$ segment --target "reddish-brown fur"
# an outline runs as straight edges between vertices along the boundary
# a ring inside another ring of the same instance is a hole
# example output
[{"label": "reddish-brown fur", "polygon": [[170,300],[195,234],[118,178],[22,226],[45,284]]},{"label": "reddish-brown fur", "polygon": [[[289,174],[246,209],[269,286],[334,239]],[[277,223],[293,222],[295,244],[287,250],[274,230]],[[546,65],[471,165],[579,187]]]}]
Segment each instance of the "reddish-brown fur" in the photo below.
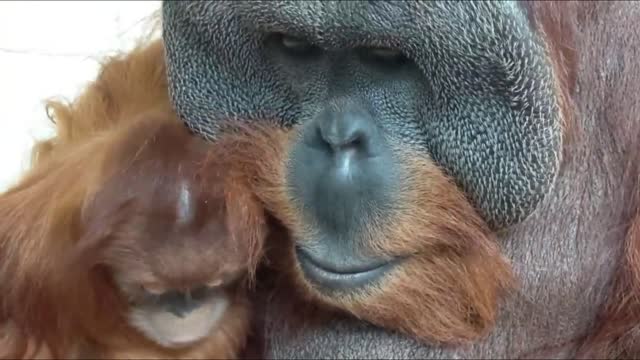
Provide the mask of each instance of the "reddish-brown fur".
[{"label": "reddish-brown fur", "polygon": [[[395,216],[379,229],[370,229],[368,234],[374,251],[396,255],[410,252],[422,254],[385,282],[382,287],[356,297],[329,300],[309,288],[300,276],[299,270],[291,266],[292,246],[285,235],[272,244],[268,260],[277,263],[276,270],[288,275],[310,300],[327,304],[388,328],[396,329],[425,340],[459,344],[476,340],[492,330],[501,295],[515,284],[508,262],[503,258],[493,235],[456,187],[430,162],[423,157],[407,153],[400,147],[396,149],[407,166],[411,180],[407,182],[406,207],[398,210]],[[40,148],[43,159],[107,127],[149,110],[171,113],[166,89],[160,43],[136,50],[123,59],[116,59],[106,65],[95,86],[89,88],[72,109],[65,117],[74,131],[63,132],[53,141]],[[630,193],[625,199],[624,222],[628,227],[625,242],[625,251],[613,289],[592,333],[581,341],[581,354],[602,357],[640,354],[637,326],[640,322],[640,181],[638,166],[638,153],[625,156]],[[296,135],[295,129],[287,133],[278,129],[245,129],[236,136],[222,139],[209,161],[220,161],[225,154],[234,159],[238,171],[251,181],[250,186],[266,207],[295,237],[311,231],[285,191],[284,174],[287,164],[288,145]],[[562,98],[565,132],[565,163],[571,155],[571,149],[581,142],[581,115],[575,112],[572,100],[575,96],[578,58],[573,42],[583,18],[597,15],[603,3],[578,6],[576,2],[528,2],[532,23],[545,34],[558,82],[558,92]],[[23,210],[18,225],[10,233],[34,235],[25,225],[31,218],[36,224],[40,217],[36,207]],[[626,148],[637,147],[639,129],[609,125],[621,133],[615,138],[624,139]],[[49,196],[60,188],[60,181],[53,181],[42,188]],[[623,108],[607,121],[612,124],[625,122]],[[22,251],[16,251],[21,261],[32,266],[35,259]],[[132,82],[117,74],[133,74],[151,80]],[[57,201],[55,207],[64,208],[65,201]],[[104,104],[96,111],[93,102]],[[18,285],[22,279],[18,278],[11,281]],[[442,208],[447,208],[447,218],[442,213]]]},{"label": "reddish-brown fur", "polygon": [[[599,88],[594,89],[608,96],[603,102],[609,102],[610,110],[604,118],[601,131],[612,131],[620,149],[637,149],[622,154],[620,158],[612,157],[610,161],[621,161],[608,166],[620,166],[624,173],[622,181],[625,187],[619,200],[622,205],[620,222],[626,229],[626,238],[622,240],[624,247],[612,289],[592,331],[583,338],[574,340],[579,344],[577,356],[591,358],[636,357],[640,354],[640,268],[640,124],[637,114],[631,114],[626,107],[626,87],[597,80],[601,73],[592,73],[597,69],[608,73],[609,60],[622,55],[609,53],[602,56],[607,46],[624,38],[637,44],[637,33],[620,34],[612,33],[616,29],[605,29],[601,26],[618,20],[615,10],[620,7],[612,2],[582,1],[532,2],[522,2],[528,8],[532,25],[544,34],[558,80],[559,91],[562,97],[565,122],[565,162],[569,162],[572,150],[579,147],[584,135],[584,125],[577,120],[589,114],[580,114],[572,99],[577,97],[577,78],[580,67],[592,70],[584,78],[582,86],[589,86],[586,81]],[[628,65],[622,76],[639,76]],[[582,31],[583,39],[579,49],[577,38]],[[588,59],[585,64],[580,64],[579,57]],[[634,78],[634,82],[639,82],[640,78]]]},{"label": "reddish-brown fur", "polygon": [[172,116],[173,111],[170,105],[164,61],[164,48],[162,42],[154,41],[147,45],[134,48],[126,57],[116,56],[105,59],[96,80],[90,82],[79,96],[70,103],[50,100],[47,105],[49,115],[56,124],[56,136],[51,139],[37,143],[32,154],[36,160],[40,160],[61,147],[84,141],[89,137],[128,121],[142,114],[152,111]]},{"label": "reddish-brown fur", "polygon": [[[150,101],[138,109],[121,101],[132,84],[146,84],[151,90],[140,86],[133,96],[163,93],[153,89],[159,84],[149,77],[160,74],[149,70],[149,60],[158,59],[158,43],[124,60],[117,60],[106,65],[99,80],[73,104],[67,107],[58,104],[57,121],[59,135],[44,147],[37,147],[37,164],[18,184],[0,197],[0,289],[0,319],[3,325],[0,340],[0,357],[18,357],[187,358],[234,358],[244,346],[248,330],[249,308],[241,284],[228,287],[234,301],[222,321],[222,327],[196,346],[176,351],[160,348],[131,328],[125,318],[127,305],[121,293],[115,290],[110,270],[114,266],[138,276],[148,273],[154,262],[163,262],[150,280],[169,287],[191,286],[229,274],[243,273],[251,279],[261,251],[266,229],[262,207],[249,189],[249,180],[234,162],[234,139],[220,143],[220,148],[190,134],[171,112],[150,103],[157,100],[162,106],[162,97]],[[227,230],[228,237],[219,237],[217,233],[199,235],[203,228],[184,229],[175,224],[176,190],[183,183],[187,184],[197,203],[193,227],[217,222]],[[164,243],[141,232],[157,229],[156,236],[168,232]],[[244,152],[243,160],[257,159]]]}]

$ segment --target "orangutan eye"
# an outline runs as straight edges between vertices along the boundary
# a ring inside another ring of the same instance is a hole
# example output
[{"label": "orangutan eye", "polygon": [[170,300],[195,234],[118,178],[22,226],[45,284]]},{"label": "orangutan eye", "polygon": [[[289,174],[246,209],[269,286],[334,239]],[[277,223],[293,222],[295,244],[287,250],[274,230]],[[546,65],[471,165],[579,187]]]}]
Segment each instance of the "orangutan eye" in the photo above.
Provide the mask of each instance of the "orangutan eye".
[{"label": "orangutan eye", "polygon": [[141,284],[140,286],[143,292],[149,295],[155,296],[159,296],[165,293],[167,291],[163,287],[158,284],[152,283],[148,283],[144,284]]},{"label": "orangutan eye", "polygon": [[207,283],[207,287],[211,288],[215,288],[220,287],[223,283],[223,279],[221,278],[217,278],[219,279],[212,280],[211,282]]},{"label": "orangutan eye", "polygon": [[395,60],[403,56],[403,55],[399,50],[387,48],[372,48],[374,49],[370,49],[371,55],[378,58],[382,60]]},{"label": "orangutan eye", "polygon": [[300,51],[304,51],[310,49],[313,45],[307,41],[303,39],[286,35],[281,35],[281,42],[284,47],[288,49],[300,52]]},{"label": "orangutan eye", "polygon": [[398,67],[407,64],[409,60],[400,50],[389,48],[364,48],[360,49],[360,53],[363,59],[368,62],[374,64],[381,66],[390,67]]},{"label": "orangutan eye", "polygon": [[275,33],[268,36],[267,41],[287,55],[292,57],[303,58],[320,54],[322,50],[305,39],[298,37],[279,33]]}]

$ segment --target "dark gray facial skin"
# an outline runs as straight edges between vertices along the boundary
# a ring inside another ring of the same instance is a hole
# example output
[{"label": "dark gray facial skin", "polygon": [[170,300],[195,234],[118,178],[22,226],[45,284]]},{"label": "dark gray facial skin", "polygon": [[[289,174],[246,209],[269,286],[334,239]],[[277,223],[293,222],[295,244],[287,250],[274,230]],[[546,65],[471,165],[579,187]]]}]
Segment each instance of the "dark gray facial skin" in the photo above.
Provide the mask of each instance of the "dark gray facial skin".
[{"label": "dark gray facial skin", "polygon": [[[266,305],[264,332],[267,357],[324,358],[510,358],[531,355],[546,347],[556,357],[571,357],[577,346],[576,340],[588,332],[606,296],[621,253],[625,227],[621,225],[630,188],[624,174],[632,133],[619,131],[609,95],[630,114],[640,113],[640,85],[625,75],[640,73],[637,59],[623,49],[640,46],[639,37],[605,38],[604,33],[626,33],[640,22],[640,12],[633,2],[589,5],[602,13],[597,17],[582,17],[573,47],[578,50],[578,68],[573,102],[582,133],[579,142],[568,144],[563,137],[556,78],[543,39],[524,7],[517,2],[283,1],[178,1],[163,3],[164,31],[171,93],[176,110],[195,132],[215,141],[218,120],[231,118],[248,120],[277,119],[281,126],[302,125],[305,139],[294,147],[289,177],[292,193],[318,225],[318,239],[295,239],[300,243],[314,243],[308,255],[332,268],[362,269],[378,260],[359,257],[351,240],[367,223],[373,207],[382,215],[393,203],[402,171],[388,150],[390,144],[401,144],[431,158],[453,177],[490,226],[498,232],[503,252],[511,259],[520,284],[519,290],[504,303],[496,329],[485,339],[469,347],[450,348],[420,343],[351,319],[304,331],[287,326],[294,314],[284,313],[275,299]],[[604,62],[589,49],[597,45],[600,54],[617,54]],[[562,159],[563,147],[569,147],[570,158]],[[397,49],[400,54],[382,51],[378,48]],[[338,202],[326,202],[332,195]]]}]

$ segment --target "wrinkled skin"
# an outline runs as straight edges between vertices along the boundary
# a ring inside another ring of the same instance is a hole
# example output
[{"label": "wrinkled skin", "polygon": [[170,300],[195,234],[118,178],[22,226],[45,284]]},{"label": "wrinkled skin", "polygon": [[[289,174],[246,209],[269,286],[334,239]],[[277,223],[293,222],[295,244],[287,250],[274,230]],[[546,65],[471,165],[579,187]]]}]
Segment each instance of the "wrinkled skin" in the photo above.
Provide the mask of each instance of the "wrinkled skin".
[{"label": "wrinkled skin", "polygon": [[[469,346],[449,347],[413,340],[350,318],[302,330],[290,324],[300,314],[280,307],[278,297],[266,297],[264,321],[258,324],[266,357],[433,358],[502,357],[546,356],[572,357],[591,328],[611,289],[616,267],[622,254],[631,186],[626,173],[631,154],[637,151],[638,117],[623,117],[618,109],[634,115],[640,111],[637,50],[640,46],[640,36],[629,31],[640,23],[640,8],[634,3],[567,5],[563,14],[577,25],[576,36],[568,46],[576,50],[574,87],[561,82],[558,68],[546,51],[547,41],[526,8],[515,2],[306,2],[264,1],[234,2],[213,1],[207,2],[166,2],[163,9],[169,80],[174,106],[186,123],[197,133],[215,141],[219,119],[273,119],[282,127],[301,126],[308,142],[293,146],[288,181],[292,186],[291,197],[302,204],[315,225],[314,238],[293,238],[310,256],[333,267],[360,268],[380,260],[357,249],[373,249],[357,235],[373,224],[373,208],[383,216],[391,211],[402,192],[403,170],[390,150],[390,144],[400,144],[431,159],[453,178],[498,237],[501,250],[511,261],[519,283],[518,291],[503,302],[497,323],[488,336]],[[304,38],[321,50],[293,56],[267,37],[273,31]],[[329,160],[307,149],[321,137],[334,148],[340,160]],[[398,62],[370,48],[383,47],[398,49],[410,60]],[[354,132],[363,136],[351,154],[337,148],[352,141]],[[354,291],[353,283],[346,280],[331,290]],[[336,172],[321,181],[319,163]],[[352,183],[340,182],[338,168],[352,175]],[[379,155],[370,163],[357,156],[369,151]],[[561,89],[568,89],[573,102],[561,101]],[[567,136],[568,129],[581,129],[580,138]],[[372,208],[357,205],[363,196]],[[360,199],[353,193],[363,189]],[[626,128],[618,121],[628,121]]]}]

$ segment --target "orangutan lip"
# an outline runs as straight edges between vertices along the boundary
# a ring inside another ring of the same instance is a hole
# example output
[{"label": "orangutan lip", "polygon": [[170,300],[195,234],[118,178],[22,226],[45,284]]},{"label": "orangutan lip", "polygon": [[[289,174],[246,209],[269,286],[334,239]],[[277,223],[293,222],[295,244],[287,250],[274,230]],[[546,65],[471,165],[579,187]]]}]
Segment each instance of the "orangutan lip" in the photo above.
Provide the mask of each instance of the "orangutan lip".
[{"label": "orangutan lip", "polygon": [[314,257],[308,252],[298,247],[297,246],[296,251],[297,258],[305,277],[312,283],[328,290],[347,290],[367,285],[373,282],[381,277],[397,264],[397,259],[386,260],[382,261],[378,260],[339,268]]}]

